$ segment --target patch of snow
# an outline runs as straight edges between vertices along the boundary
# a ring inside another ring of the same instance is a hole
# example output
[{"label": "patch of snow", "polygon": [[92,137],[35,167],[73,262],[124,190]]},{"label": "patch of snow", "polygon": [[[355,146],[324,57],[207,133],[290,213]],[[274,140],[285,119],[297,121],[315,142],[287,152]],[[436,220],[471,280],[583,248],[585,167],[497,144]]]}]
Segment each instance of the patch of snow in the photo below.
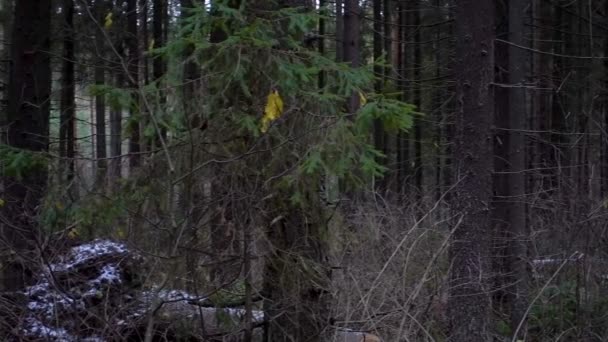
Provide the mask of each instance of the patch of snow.
[{"label": "patch of snow", "polygon": [[152,289],[151,291],[142,291],[142,298],[147,302],[151,301],[157,298],[162,301],[172,302],[179,301],[189,301],[201,299],[201,298],[182,290]]},{"label": "patch of snow", "polygon": [[121,283],[121,275],[120,271],[117,266],[113,264],[109,264],[104,266],[101,270],[99,277],[91,281],[92,284],[102,284]]},{"label": "patch of snow", "polygon": [[585,255],[584,254],[577,251],[571,257],[567,258],[540,258],[532,260],[532,264],[542,266],[542,265],[559,264],[570,262],[574,262],[582,260]]},{"label": "patch of snow", "polygon": [[69,308],[83,308],[84,306],[82,303],[78,302],[64,294],[53,290],[48,282],[43,282],[26,289],[25,294],[29,296],[30,300],[27,304],[28,309],[37,314],[41,314],[48,318],[50,318],[54,316],[58,310]]},{"label": "patch of snow", "polygon": [[35,318],[30,316],[26,318],[24,330],[27,335],[31,337],[38,337],[36,338],[44,337],[46,341],[65,342],[71,342],[77,340],[64,329],[60,328],[55,328],[47,326]]},{"label": "patch of snow", "polygon": [[50,266],[51,271],[59,272],[68,270],[77,265],[84,263],[93,258],[114,254],[126,253],[128,249],[126,245],[108,240],[95,240],[89,243],[73,247],[68,255],[61,262],[52,264]]},{"label": "patch of snow", "polygon": [[27,296],[31,296],[39,294],[44,292],[48,290],[48,282],[45,281],[40,283],[36,285],[31,286],[27,288],[26,289],[25,293]]},{"label": "patch of snow", "polygon": [[[245,309],[235,308],[224,308],[220,309],[212,308],[211,309],[220,311],[219,310],[223,311],[232,317],[238,317],[243,320],[246,314],[246,310]],[[252,310],[252,321],[255,323],[262,322],[264,319],[264,312],[260,310]]]}]

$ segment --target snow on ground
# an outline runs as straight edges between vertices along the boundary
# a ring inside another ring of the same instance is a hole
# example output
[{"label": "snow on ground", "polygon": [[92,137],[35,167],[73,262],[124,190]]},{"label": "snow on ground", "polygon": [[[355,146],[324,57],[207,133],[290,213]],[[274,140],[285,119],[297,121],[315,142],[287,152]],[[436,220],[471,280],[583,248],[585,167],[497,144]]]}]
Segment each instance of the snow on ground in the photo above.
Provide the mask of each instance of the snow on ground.
[{"label": "snow on ground", "polygon": [[[95,241],[74,247],[56,262],[50,264],[39,277],[38,283],[27,288],[24,293],[29,300],[27,304],[28,311],[21,329],[27,337],[38,340],[61,342],[85,341],[92,342],[105,342],[104,338],[93,336],[86,337],[70,334],[71,322],[63,320],[67,317],[78,317],[85,314],[89,308],[86,299],[98,296],[111,286],[130,286],[124,280],[124,270],[123,258],[142,258],[132,252],[123,244],[107,240],[95,240]],[[233,319],[235,323],[243,321],[246,310],[239,308],[226,308],[200,307],[196,305],[202,303],[206,298],[194,295],[182,290],[152,288],[147,291],[133,289],[133,293],[126,292],[123,298],[128,298],[138,305],[124,317],[117,317],[115,325],[126,325],[133,321],[145,316],[155,302],[172,307],[192,318],[201,313],[206,317],[217,317],[221,313]],[[264,318],[263,310],[252,310],[253,322],[262,322]]]},{"label": "snow on ground", "polygon": [[54,280],[53,273],[71,271],[77,266],[101,257],[126,253],[128,250],[125,245],[107,240],[95,240],[95,241],[72,248],[68,254],[57,262],[48,265],[48,271],[41,276],[37,284],[26,288],[24,294],[30,299],[26,306],[29,310],[23,329],[28,337],[39,337],[51,341],[69,342],[74,341],[103,341],[102,339],[91,337],[85,340],[71,336],[65,329],[53,327],[42,322],[47,321],[54,322],[59,312],[86,310],[85,304],[81,299],[86,297],[95,296],[103,285],[121,283],[121,273],[118,265],[112,263],[103,266],[98,276],[86,282],[88,290],[79,296],[68,289],[59,289],[53,284]]},{"label": "snow on ground", "polygon": [[49,265],[50,270],[56,272],[69,270],[74,267],[85,263],[95,258],[111,255],[123,254],[128,252],[128,248],[123,244],[107,240],[95,240],[89,243],[77,246],[72,248],[69,254],[63,258],[60,262]]}]

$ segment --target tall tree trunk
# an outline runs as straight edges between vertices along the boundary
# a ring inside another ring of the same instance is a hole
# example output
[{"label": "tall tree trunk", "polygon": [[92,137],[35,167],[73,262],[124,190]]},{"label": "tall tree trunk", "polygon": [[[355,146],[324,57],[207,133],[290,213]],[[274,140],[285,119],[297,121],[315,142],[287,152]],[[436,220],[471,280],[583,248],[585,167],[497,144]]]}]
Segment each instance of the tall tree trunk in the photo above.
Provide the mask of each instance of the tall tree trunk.
[{"label": "tall tree trunk", "polygon": [[[508,178],[509,200],[509,223],[510,241],[508,271],[512,276],[512,281],[508,292],[513,296],[511,302],[511,325],[514,332],[522,321],[527,307],[526,236],[526,212],[525,197],[526,153],[525,130],[527,126],[527,112],[525,88],[526,76],[526,67],[528,60],[526,51],[513,45],[509,45],[509,84],[511,85],[509,97],[509,132],[508,151],[509,169]],[[525,24],[526,12],[529,6],[529,1],[521,0],[509,0],[509,41],[522,47],[526,45],[524,34],[526,29]]]},{"label": "tall tree trunk", "polygon": [[[155,56],[153,59],[153,80],[156,84],[157,89],[160,89],[157,93],[159,107],[150,115],[155,115],[159,126],[160,132],[155,132],[155,137],[151,141],[156,141],[155,148],[161,146],[160,137],[165,140],[166,134],[166,129],[161,124],[163,120],[163,114],[165,109],[164,105],[166,102],[162,79],[166,71],[166,64],[163,56]],[[154,48],[162,48],[165,44],[165,34],[167,14],[166,0],[154,0],[153,5],[153,32]]]},{"label": "tall tree trunk", "polygon": [[[534,54],[534,78],[539,80],[539,84],[540,90],[537,91],[533,121],[535,125],[531,128],[540,131],[540,142],[535,144],[535,154],[532,169],[539,169],[536,181],[532,193],[542,191],[549,195],[552,187],[552,173],[554,172],[551,161],[553,152],[553,147],[550,143],[551,139],[551,125],[553,109],[553,64],[554,56],[547,54]],[[534,25],[535,29],[534,34],[535,49],[542,51],[551,51],[553,47],[553,40],[552,32],[549,28],[553,23],[553,5],[543,0],[536,0],[535,6]]]},{"label": "tall tree trunk", "polygon": [[[374,20],[373,25],[373,40],[374,70],[375,78],[376,76],[375,89],[376,93],[381,93],[384,85],[384,68],[379,63],[383,53],[383,47],[385,42],[383,38],[383,23],[382,10],[383,0],[373,0],[373,16]],[[382,123],[380,119],[376,119],[374,122],[374,143],[375,149],[381,152],[384,152],[384,136],[385,134]],[[382,192],[385,188],[383,179],[378,179],[375,184],[376,190]],[[385,158],[381,157],[377,157],[377,162],[381,165],[385,165]],[[384,32],[384,36],[388,34],[388,32]]]},{"label": "tall tree trunk", "polygon": [[336,41],[336,61],[344,61],[343,45],[344,21],[343,0],[335,0],[336,12],[336,35],[335,33]]},{"label": "tall tree trunk", "polygon": [[[15,2],[15,15],[12,36],[11,54],[12,66],[9,78],[8,103],[8,144],[12,147],[33,152],[48,151],[49,118],[51,86],[50,50],[51,44],[51,0],[21,0]],[[14,251],[16,257],[26,256],[34,250],[38,233],[37,214],[46,187],[47,173],[46,167],[38,167],[24,173],[20,179],[3,174],[5,190],[3,196],[5,204],[1,209],[0,232],[2,242],[7,244],[1,248]],[[22,288],[28,277],[25,266],[18,260],[12,260],[5,265],[2,279],[6,291]]]},{"label": "tall tree trunk", "polygon": [[[268,203],[268,217],[283,217],[279,221],[270,223],[267,229],[267,238],[272,247],[272,252],[268,253],[264,277],[264,292],[268,299],[265,303],[265,312],[269,320],[266,337],[268,341],[286,342],[291,341],[307,341],[314,342],[327,340],[324,335],[329,323],[330,295],[328,291],[330,284],[330,274],[327,266],[328,260],[327,224],[323,218],[324,214],[317,196],[306,196],[309,200],[305,211],[298,205],[279,206],[278,202],[283,203],[292,195],[281,190],[276,197],[277,203]],[[343,46],[344,58],[354,67],[359,66],[359,6],[357,0],[346,0],[344,10],[344,31]],[[286,6],[308,7],[307,1],[291,0]],[[349,108],[353,114],[359,105],[357,96],[357,102],[350,101]]]},{"label": "tall tree trunk", "polygon": [[59,151],[61,159],[62,170],[66,172],[66,176],[68,183],[73,179],[75,169],[74,165],[75,143],[74,129],[75,123],[75,99],[74,64],[75,55],[74,46],[74,0],[63,0],[64,14],[63,51],[61,88],[60,121],[60,146]]},{"label": "tall tree trunk", "polygon": [[[122,164],[120,156],[122,153],[122,116],[123,108],[119,107],[115,107],[110,109],[110,156],[112,157],[110,165],[110,180],[113,182],[121,177],[121,164]],[[124,86],[124,75],[122,70],[118,70],[114,76],[115,87],[119,89]]]},{"label": "tall tree trunk", "polygon": [[[508,69],[509,65],[509,47],[505,44],[496,44],[495,51],[495,82],[499,85],[494,89],[495,103],[494,124],[497,128],[494,135],[494,164],[493,191],[494,195],[492,213],[493,219],[492,224],[494,229],[492,237],[492,248],[494,256],[492,260],[492,266],[494,277],[494,289],[492,296],[496,310],[500,312],[509,312],[510,308],[509,300],[512,299],[507,290],[512,279],[507,270],[508,266],[507,257],[509,253],[509,190],[508,178],[509,164],[508,147],[509,135],[508,131],[510,110],[509,89],[506,85],[509,81]],[[499,0],[496,4],[496,37],[503,40],[509,40],[509,12],[508,3]]]},{"label": "tall tree trunk", "polygon": [[[95,97],[95,130],[96,152],[97,163],[96,178],[97,184],[103,185],[105,180],[107,164],[106,141],[105,98],[105,94],[100,94]],[[106,46],[105,41],[104,26],[99,26],[96,31],[95,37],[96,59],[94,70],[95,83],[98,87],[105,85],[105,54]],[[107,5],[105,1],[96,0],[95,5],[95,15],[99,23],[103,23],[106,15]]]},{"label": "tall tree trunk", "polygon": [[[445,189],[450,188],[454,183],[454,167],[455,161],[453,157],[454,146],[453,143],[455,135],[455,123],[458,104],[456,96],[446,107],[445,114],[443,118],[444,124],[443,131],[443,135],[446,142],[445,151],[445,157],[443,173],[443,184]],[[455,56],[450,52],[446,62],[446,69],[450,72],[455,72]],[[453,20],[455,16],[454,4],[454,0],[448,0],[448,19]],[[447,36],[454,36],[455,25],[451,24],[448,27]],[[446,86],[448,93],[456,93],[456,86],[452,84]],[[456,50],[454,46],[454,40],[450,40],[449,49],[446,50],[451,52]]]},{"label": "tall tree trunk", "polygon": [[[13,0],[4,0],[0,2],[0,39],[3,41],[9,41],[11,34],[11,29],[13,17]],[[9,84],[9,72],[10,68],[8,62],[10,59],[10,44],[2,44],[0,47],[0,58],[5,61],[1,65],[8,70],[0,75],[0,82],[3,84]],[[7,122],[7,115],[6,111],[0,111],[0,143],[6,143],[6,133],[5,129]],[[7,87],[2,87],[0,90],[1,94],[0,99],[1,103],[6,104],[8,94]],[[2,180],[0,180],[0,191],[3,191]]]},{"label": "tall tree trunk", "polygon": [[[398,63],[397,61],[399,75],[398,90],[399,88],[401,100],[405,102],[408,101],[407,80],[407,59],[408,51],[406,47],[406,43],[408,36],[409,19],[407,13],[407,6],[405,1],[401,1],[398,6],[398,21],[399,25],[398,44]],[[410,153],[409,144],[409,140],[407,137],[407,133],[399,132],[396,138],[397,170],[397,179],[395,191],[400,194],[404,191],[405,187],[406,178],[410,173],[409,157]]]},{"label": "tall tree trunk", "polygon": [[[318,29],[319,36],[318,45],[318,50],[320,55],[323,56],[325,55],[325,45],[326,25],[326,21],[323,16],[327,16],[326,4],[326,0],[319,0],[319,14],[322,16],[319,18]],[[325,85],[325,80],[326,76],[324,71],[320,71],[318,77],[318,86],[321,90]]]},{"label": "tall tree trunk", "polygon": [[[149,47],[150,41],[149,37],[148,12],[149,0],[137,0],[138,2],[139,21],[142,25],[139,25],[138,38],[139,42],[138,42],[141,51],[145,51]],[[141,53],[139,56],[140,72],[140,77],[142,84],[149,84],[150,80],[149,71],[150,67],[149,64],[149,60],[146,54]]]},{"label": "tall tree trunk", "polygon": [[[601,196],[605,196],[608,195],[608,97],[605,97],[602,106],[603,120],[600,121],[603,126],[603,133],[602,138],[603,144],[602,148],[601,183]],[[603,77],[603,86],[608,90],[608,59],[603,59],[603,66],[604,70]],[[603,47],[604,55],[608,57],[608,36],[604,38]],[[608,1],[604,5],[604,11],[608,17]]]},{"label": "tall tree trunk", "polygon": [[129,144],[130,164],[130,173],[140,165],[140,155],[141,149],[140,140],[140,118],[139,97],[136,91],[139,87],[139,50],[138,41],[137,18],[137,0],[127,0],[127,44],[128,56],[129,86],[134,91],[132,103],[130,110]]},{"label": "tall tree trunk", "polygon": [[[343,44],[344,61],[350,63],[351,67],[355,68],[360,66],[360,13],[359,2],[356,0],[344,0],[344,21]],[[360,105],[358,94],[352,94],[348,103],[348,111],[352,114],[356,112]]]},{"label": "tall tree trunk", "polygon": [[[268,228],[268,239],[272,242],[273,250],[266,265],[264,292],[268,299],[265,309],[266,313],[270,319],[269,326],[268,341],[286,342],[291,341],[325,341],[322,335],[329,322],[329,292],[328,294],[329,274],[327,268],[327,243],[322,239],[327,233],[327,227],[320,213],[304,212],[300,209],[291,207],[289,213],[284,213],[284,219]],[[310,208],[319,209],[318,204],[311,203]]]},{"label": "tall tree trunk", "polygon": [[453,207],[461,219],[453,234],[449,254],[451,262],[448,307],[450,322],[449,342],[482,341],[490,341],[488,317],[490,313],[490,303],[488,290],[489,264],[489,237],[491,233],[490,210],[489,206],[492,196],[492,160],[493,154],[491,129],[494,107],[491,85],[494,74],[494,1],[463,0],[457,2],[455,23],[456,49],[456,76],[458,108],[456,122],[456,132],[454,152],[455,172],[458,182],[456,186]]},{"label": "tall tree trunk", "polygon": [[[422,60],[421,29],[421,11],[420,7],[422,2],[418,0],[414,2],[416,6],[412,6],[411,12],[413,17],[414,33],[413,64],[413,80],[412,84],[413,88],[413,103],[417,108],[417,110],[422,111],[421,84],[421,70],[423,66]],[[423,170],[424,172],[422,156],[422,120],[418,117],[414,119],[414,138],[415,162],[414,175],[416,196],[420,201],[423,191]]]}]

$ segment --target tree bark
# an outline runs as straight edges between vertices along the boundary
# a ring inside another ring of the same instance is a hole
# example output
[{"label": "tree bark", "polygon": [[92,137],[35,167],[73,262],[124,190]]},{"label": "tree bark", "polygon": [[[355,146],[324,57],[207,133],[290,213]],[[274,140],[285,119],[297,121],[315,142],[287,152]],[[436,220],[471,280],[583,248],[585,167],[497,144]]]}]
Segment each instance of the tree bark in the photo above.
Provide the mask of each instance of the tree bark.
[{"label": "tree bark", "polygon": [[458,109],[456,115],[456,132],[454,152],[456,185],[453,207],[461,219],[452,236],[449,254],[451,262],[448,307],[450,322],[449,341],[455,342],[476,341],[490,341],[488,317],[490,313],[490,304],[488,288],[489,266],[489,237],[491,233],[490,210],[489,206],[492,196],[492,160],[493,154],[491,129],[494,108],[491,85],[494,74],[494,1],[463,0],[457,2],[455,23],[456,49],[456,75]]},{"label": "tree bark", "polygon": [[[344,61],[350,63],[351,67],[355,68],[360,66],[360,13],[359,2],[356,0],[344,0],[344,18],[343,45]],[[349,114],[354,114],[360,106],[358,94],[352,94],[347,105]]]},{"label": "tree bark", "polygon": [[140,141],[140,111],[138,107],[139,103],[139,96],[136,94],[139,87],[139,50],[138,41],[137,18],[137,0],[127,0],[127,37],[126,41],[128,54],[129,85],[133,92],[134,90],[132,104],[129,110],[130,118],[129,155],[130,153],[130,173],[140,165],[140,154],[141,150]]},{"label": "tree bark", "polygon": [[[119,107],[110,109],[110,155],[112,158],[110,165],[110,179],[113,181],[121,178],[121,160],[120,156],[122,153],[122,116],[123,108]],[[124,76],[122,70],[118,70],[118,72],[114,75],[115,87],[120,88],[124,86]]]},{"label": "tree bark", "polygon": [[[15,2],[11,52],[12,67],[9,78],[8,105],[8,144],[15,148],[35,152],[43,152],[48,150],[49,119],[51,86],[50,49],[51,33],[51,0],[21,0]],[[41,201],[44,195],[47,178],[46,167],[39,167],[34,170],[26,172],[20,179],[4,175],[5,185],[0,232],[2,239],[7,245],[2,247],[15,251],[17,257],[21,257],[32,251],[38,234],[36,219]],[[4,269],[3,282],[6,290],[14,290],[22,288],[29,276],[25,266],[17,260],[11,260]]]},{"label": "tree bark", "polygon": [[[494,89],[495,103],[494,124],[497,128],[494,135],[494,165],[493,190],[494,194],[492,212],[493,233],[492,238],[492,248],[494,256],[492,260],[492,271],[494,275],[494,289],[492,293],[493,305],[499,312],[509,313],[512,296],[508,295],[509,284],[512,279],[508,272],[509,238],[509,185],[508,181],[509,161],[509,118],[510,112],[509,87],[499,86]],[[509,46],[505,44],[497,44],[495,48],[495,83],[500,84],[507,84],[509,80]],[[508,4],[504,1],[498,1],[496,7],[496,35],[498,39],[509,40],[509,11]]]},{"label": "tree bark", "polygon": [[[376,93],[380,93],[383,91],[384,83],[384,69],[379,63],[383,53],[383,47],[385,42],[383,38],[383,23],[382,10],[383,0],[373,0],[373,16],[374,20],[373,27],[374,32],[373,37],[374,73],[376,78],[375,87]],[[374,122],[374,146],[377,151],[384,152],[385,148],[384,147],[385,134],[382,122],[377,118]],[[375,186],[377,191],[382,192],[385,187],[383,179],[375,180]],[[377,157],[377,162],[381,165],[385,165],[385,158],[381,157]],[[388,34],[388,32],[384,32],[384,36]]]},{"label": "tree bark", "polygon": [[[398,47],[398,56],[397,69],[399,73],[398,78],[398,87],[402,101],[408,102],[407,77],[407,57],[408,55],[406,45],[408,34],[409,19],[407,13],[407,6],[403,0],[398,7],[398,14],[399,32],[398,37],[399,41],[397,45]],[[406,178],[410,173],[409,156],[410,158],[409,140],[406,132],[398,132],[396,139],[397,169],[397,178],[395,192],[401,194],[405,188]]]},{"label": "tree bark", "polygon": [[336,60],[340,62],[344,60],[343,45],[344,21],[343,0],[336,0],[335,4],[336,8],[336,32],[335,36],[336,38]]},{"label": "tree bark", "polygon": [[74,178],[75,164],[74,158],[75,150],[75,138],[74,134],[75,120],[75,106],[74,61],[75,57],[74,44],[74,4],[73,0],[63,0],[64,12],[63,51],[61,87],[60,122],[60,145],[59,152],[61,158],[66,158],[61,160],[62,168],[65,173],[68,183]]},{"label": "tree bark", "polygon": [[[306,211],[300,205],[285,205],[291,194],[280,190],[272,204],[268,203],[268,218],[283,217],[279,221],[269,223],[266,234],[272,249],[266,260],[264,279],[264,293],[267,298],[264,309],[268,322],[266,334],[267,340],[272,342],[303,341],[318,342],[327,340],[323,334],[328,330],[331,295],[329,291],[330,279],[328,260],[327,226],[317,193],[306,195]],[[343,52],[345,61],[350,63],[352,67],[359,67],[359,5],[357,0],[346,0],[344,10]],[[309,8],[308,1],[293,0],[284,6],[295,6]],[[359,104],[357,94],[355,102],[351,100],[349,107],[350,113],[355,113]],[[316,182],[309,185],[311,189]]]},{"label": "tree bark", "polygon": [[[107,165],[106,141],[105,98],[105,94],[98,94],[95,98],[95,130],[96,152],[97,163],[96,178],[97,184],[103,185],[105,177]],[[104,30],[104,26],[98,26],[95,35],[96,59],[94,69],[95,85],[100,86],[105,85],[105,53],[106,47]],[[95,5],[95,15],[98,23],[103,23],[105,19],[107,8],[105,1],[96,0]]]},{"label": "tree bark", "polygon": [[[165,33],[167,14],[166,0],[154,0],[153,5],[153,31],[154,47],[159,48],[165,46]],[[153,78],[158,90],[157,95],[159,98],[158,102],[160,106],[152,115],[157,115],[156,119],[159,124],[163,122],[164,105],[166,102],[163,86],[162,78],[166,71],[166,64],[163,56],[155,56],[153,59]],[[155,147],[161,146],[159,134],[164,140],[166,137],[166,129],[161,125],[159,126],[160,132],[155,132],[155,136],[153,140],[156,142]]]},{"label": "tree bark", "polygon": [[[413,18],[412,22],[414,27],[413,69],[413,79],[412,83],[413,87],[413,103],[417,108],[418,111],[422,111],[421,84],[421,70],[423,66],[421,50],[422,50],[421,39],[421,18],[420,7],[421,1],[418,0],[414,2],[416,6],[411,8]],[[414,144],[415,156],[414,165],[414,174],[416,197],[418,200],[422,200],[423,186],[423,170],[424,172],[422,156],[422,120],[418,117],[414,117]]]},{"label": "tree bark", "polygon": [[[525,203],[526,173],[526,144],[524,131],[527,127],[527,111],[525,90],[527,57],[527,51],[510,44],[509,49],[509,84],[511,85],[509,97],[509,132],[508,151],[509,169],[508,178],[509,200],[509,230],[510,234],[508,271],[512,278],[509,290],[511,306],[511,326],[514,332],[524,317],[527,306],[526,238],[526,207]],[[509,41],[522,47],[526,45],[524,34],[526,29],[525,22],[526,13],[530,1],[520,0],[509,0]]]}]

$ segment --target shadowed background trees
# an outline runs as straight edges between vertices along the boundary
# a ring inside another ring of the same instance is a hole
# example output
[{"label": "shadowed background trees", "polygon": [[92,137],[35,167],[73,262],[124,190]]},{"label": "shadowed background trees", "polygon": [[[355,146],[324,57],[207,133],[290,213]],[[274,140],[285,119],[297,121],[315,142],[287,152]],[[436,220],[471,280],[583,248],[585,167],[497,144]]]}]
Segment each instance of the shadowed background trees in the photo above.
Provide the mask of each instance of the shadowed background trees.
[{"label": "shadowed background trees", "polygon": [[493,1],[401,0],[272,1],[116,0],[6,1],[1,1],[2,69],[0,232],[6,263],[2,263],[3,291],[22,289],[38,266],[66,246],[101,236],[121,240],[158,257],[158,269],[149,275],[149,285],[162,283],[214,298],[218,305],[229,303],[246,307],[248,327],[239,338],[251,340],[255,328],[250,311],[264,309],[266,334],[271,341],[331,340],[334,329],[359,329],[376,333],[386,340],[459,341],[500,339],[589,340],[607,335],[603,316],[606,266],[606,201],[608,162],[606,99],[608,1],[516,0]]}]

